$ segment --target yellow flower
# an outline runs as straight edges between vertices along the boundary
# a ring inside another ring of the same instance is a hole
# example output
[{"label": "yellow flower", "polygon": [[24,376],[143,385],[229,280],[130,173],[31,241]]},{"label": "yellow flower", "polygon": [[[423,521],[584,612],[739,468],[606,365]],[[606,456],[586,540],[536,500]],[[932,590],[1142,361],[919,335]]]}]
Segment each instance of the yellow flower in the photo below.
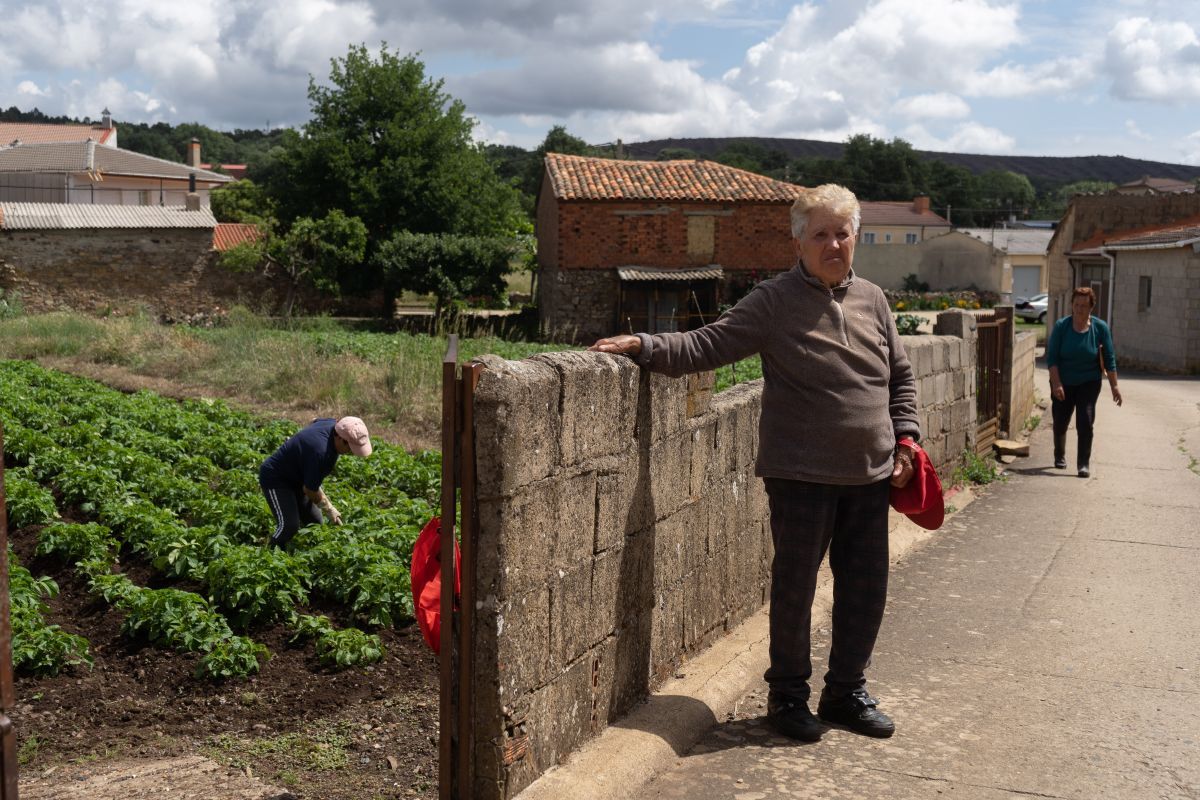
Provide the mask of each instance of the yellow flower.
[{"label": "yellow flower", "polygon": [[947,302],[943,300],[940,304],[940,308],[944,310],[948,308],[949,306],[948,302]]},{"label": "yellow flower", "polygon": [[895,306],[895,309],[899,311],[904,310],[906,306],[904,301],[898,301]]},{"label": "yellow flower", "polygon": [[981,308],[981,304],[978,300],[973,303],[973,308],[977,309]]},{"label": "yellow flower", "polygon": [[965,308],[967,305],[967,303],[965,299],[960,298],[956,303],[957,307],[961,308]]}]

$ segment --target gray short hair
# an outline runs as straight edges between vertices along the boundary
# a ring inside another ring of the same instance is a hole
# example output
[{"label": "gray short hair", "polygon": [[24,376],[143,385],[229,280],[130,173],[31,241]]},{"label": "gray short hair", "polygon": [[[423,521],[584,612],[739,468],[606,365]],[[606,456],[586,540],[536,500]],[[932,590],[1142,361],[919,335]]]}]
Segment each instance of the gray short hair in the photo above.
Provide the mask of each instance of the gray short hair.
[{"label": "gray short hair", "polygon": [[812,211],[816,209],[822,209],[838,215],[849,217],[854,235],[857,236],[861,220],[861,208],[856,196],[848,189],[838,184],[826,184],[813,188],[802,188],[791,208],[791,228],[793,238],[800,239],[803,235]]}]

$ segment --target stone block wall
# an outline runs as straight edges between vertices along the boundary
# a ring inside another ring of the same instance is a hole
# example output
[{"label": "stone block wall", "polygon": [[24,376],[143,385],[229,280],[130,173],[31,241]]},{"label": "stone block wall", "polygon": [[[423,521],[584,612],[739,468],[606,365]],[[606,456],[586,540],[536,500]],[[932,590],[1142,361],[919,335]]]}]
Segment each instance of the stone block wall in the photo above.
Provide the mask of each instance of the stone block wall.
[{"label": "stone block wall", "polygon": [[610,269],[561,269],[543,267],[540,273],[538,284],[538,301],[542,332],[548,340],[560,342],[592,342],[599,338],[622,332],[617,329],[617,308],[619,291],[617,271]]},{"label": "stone block wall", "polygon": [[642,371],[627,359],[581,353],[554,353],[515,362],[485,356],[474,408],[479,505],[475,638],[474,785],[468,795],[482,800],[509,798],[637,703],[686,659],[765,603],[771,553],[764,488],[753,472],[762,384],[748,383],[714,397],[712,373],[673,379]]}]

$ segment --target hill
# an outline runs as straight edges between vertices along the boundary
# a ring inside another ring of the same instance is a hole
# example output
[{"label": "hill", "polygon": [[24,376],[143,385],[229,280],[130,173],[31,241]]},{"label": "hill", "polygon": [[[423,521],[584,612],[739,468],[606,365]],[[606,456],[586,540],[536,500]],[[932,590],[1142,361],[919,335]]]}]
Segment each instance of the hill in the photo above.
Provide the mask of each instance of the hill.
[{"label": "hill", "polygon": [[[1192,180],[1200,177],[1200,167],[1130,158],[1123,156],[1087,156],[1065,157],[969,154],[917,150],[922,159],[939,161],[966,168],[976,175],[992,170],[1005,170],[1025,175],[1035,186],[1061,185],[1084,180],[1110,181],[1120,184],[1148,176]],[[625,150],[635,158],[653,160],[665,149],[686,149],[706,158],[713,157],[737,143],[746,143],[781,152],[794,159],[841,159],[844,147],[842,143],[813,140],[758,137],[720,137],[666,139],[624,144]]]}]

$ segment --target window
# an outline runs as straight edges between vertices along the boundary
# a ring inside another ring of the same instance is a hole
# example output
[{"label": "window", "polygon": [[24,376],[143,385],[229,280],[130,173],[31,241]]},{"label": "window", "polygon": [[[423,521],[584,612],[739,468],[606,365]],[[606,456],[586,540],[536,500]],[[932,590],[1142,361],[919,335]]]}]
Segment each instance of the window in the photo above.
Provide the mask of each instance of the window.
[{"label": "window", "polygon": [[1152,278],[1149,276],[1140,276],[1138,290],[1138,311],[1145,311],[1151,309],[1152,285]]},{"label": "window", "polygon": [[874,232],[864,232],[862,235],[862,242],[865,244],[875,244],[876,236]]},{"label": "window", "polygon": [[891,243],[892,239],[892,234],[890,233],[885,233],[884,238],[884,242],[887,243]]},{"label": "window", "polygon": [[913,233],[905,233],[905,244],[913,244],[917,243],[917,234]]}]

